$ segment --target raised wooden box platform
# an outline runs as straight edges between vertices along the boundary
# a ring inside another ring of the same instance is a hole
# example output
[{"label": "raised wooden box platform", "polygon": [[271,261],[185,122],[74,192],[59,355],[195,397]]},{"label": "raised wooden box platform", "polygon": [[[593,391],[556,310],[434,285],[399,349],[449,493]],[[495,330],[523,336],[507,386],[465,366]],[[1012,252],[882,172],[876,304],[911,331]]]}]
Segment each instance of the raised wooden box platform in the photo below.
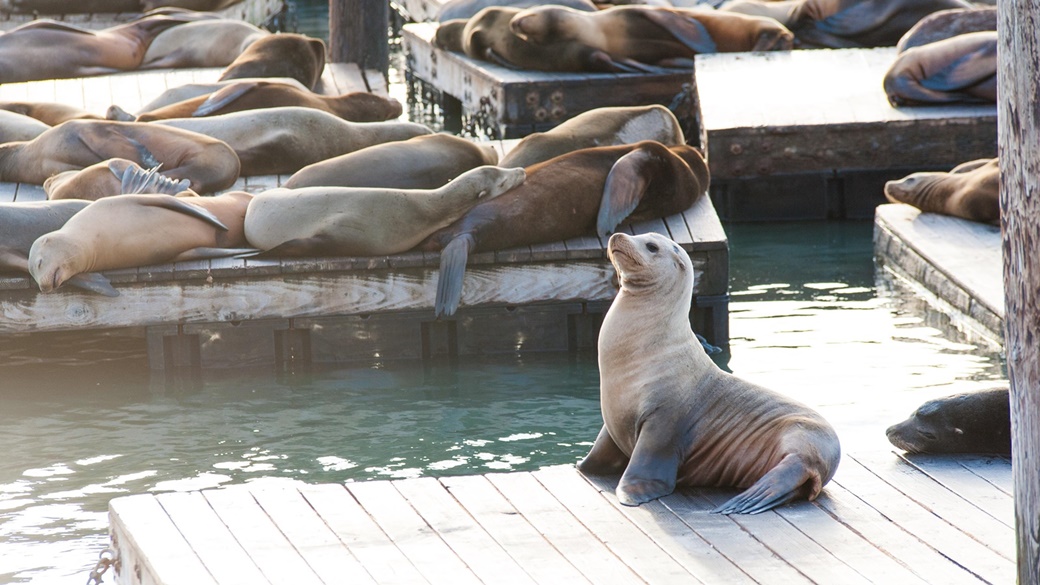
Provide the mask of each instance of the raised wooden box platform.
[{"label": "raised wooden box platform", "polygon": [[884,204],[876,208],[874,238],[876,260],[887,270],[924,288],[948,306],[946,312],[954,313],[954,323],[972,333],[981,334],[1002,346],[1004,311],[1003,267],[1000,227],[932,213],[922,213],[916,208],[903,204]]},{"label": "raised wooden box platform", "polygon": [[895,48],[881,48],[699,55],[696,59],[696,87],[702,122],[707,133],[708,157],[712,178],[711,196],[723,220],[754,220],[872,218],[876,205],[884,202],[883,183],[922,170],[948,170],[964,161],[996,156],[996,105],[960,105],[895,108],[888,103],[882,87],[883,76],[895,58]]},{"label": "raised wooden box platform", "polygon": [[[9,30],[39,18],[45,18],[63,22],[80,27],[92,29],[106,28],[127,22],[140,17],[141,13],[84,13],[52,14],[14,14],[0,10],[0,30]],[[224,18],[237,19],[256,25],[261,25],[285,9],[285,0],[243,0],[233,5],[213,12]],[[70,9],[74,9],[76,0],[69,0]]]},{"label": "raised wooden box platform", "polygon": [[[499,128],[499,138],[518,138],[537,131],[544,131],[578,114],[598,107],[658,104],[669,105],[675,97],[683,92],[683,85],[692,83],[691,73],[657,74],[556,73],[530,71],[518,71],[471,59],[464,55],[434,48],[431,43],[436,27],[435,23],[407,24],[402,29],[402,41],[407,57],[407,68],[410,75],[442,92],[446,98],[445,115],[481,115]],[[692,142],[699,134],[699,128],[687,137]]]}]

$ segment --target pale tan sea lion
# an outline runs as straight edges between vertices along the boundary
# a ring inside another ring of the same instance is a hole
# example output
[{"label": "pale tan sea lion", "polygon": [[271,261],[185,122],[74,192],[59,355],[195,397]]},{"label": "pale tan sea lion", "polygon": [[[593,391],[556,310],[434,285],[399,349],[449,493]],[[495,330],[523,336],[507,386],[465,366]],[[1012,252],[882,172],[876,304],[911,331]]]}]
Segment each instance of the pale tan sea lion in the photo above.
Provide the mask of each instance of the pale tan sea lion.
[{"label": "pale tan sea lion", "polygon": [[480,201],[493,199],[521,184],[527,176],[523,169],[505,169],[493,166],[482,166],[464,173],[442,187],[432,190],[386,189],[333,187],[313,187],[298,189],[278,189],[264,192],[256,196],[249,206],[245,226],[247,240],[254,246],[280,256],[376,256],[400,253],[411,249],[429,234],[450,224]]},{"label": "pale tan sea lion", "polygon": [[0,0],[0,12],[19,14],[35,14],[48,15],[71,14],[120,13],[135,13],[141,11],[141,0]]},{"label": "pale tan sea lion", "polygon": [[883,85],[889,101],[893,106],[906,106],[951,103],[995,103],[997,87],[997,31],[968,33],[909,49],[899,54],[885,75]]},{"label": "pale tan sea lion", "polygon": [[606,107],[594,109],[580,114],[545,132],[531,134],[523,139],[500,160],[499,166],[526,167],[581,148],[630,144],[644,140],[653,140],[668,146],[684,144],[685,139],[679,122],[669,109],[660,105],[628,107]]},{"label": "pale tan sea lion", "polygon": [[996,14],[996,7],[975,7],[968,9],[964,8],[944,10],[932,13],[918,21],[899,41],[897,45],[897,51],[901,53],[908,49],[970,32],[987,31],[995,31],[997,27]]},{"label": "pale tan sea lion", "polygon": [[377,144],[401,140],[432,133],[426,126],[416,123],[395,121],[363,123],[349,122],[323,111],[298,107],[283,107],[232,113],[210,117],[163,120],[139,125],[178,128],[210,136],[231,146],[241,160],[241,174],[245,176],[275,174],[292,174],[307,165]]},{"label": "pale tan sea lion", "polygon": [[226,67],[253,43],[271,33],[245,22],[231,19],[212,19],[189,23],[163,31],[149,45],[140,66],[141,69],[162,68],[219,67]]},{"label": "pale tan sea lion", "polygon": [[604,318],[599,335],[600,396],[604,425],[588,455],[577,465],[582,472],[591,475],[622,475],[616,491],[619,502],[632,507],[672,493],[676,486],[736,487],[747,490],[715,509],[722,513],[759,513],[797,498],[815,499],[834,474],[840,459],[840,444],[834,429],[814,410],[780,394],[741,379],[720,369],[706,354],[690,327],[689,316],[694,284],[694,268],[687,253],[665,236],[654,233],[637,236],[613,234],[607,252],[619,275],[621,289]]},{"label": "pale tan sea lion", "polygon": [[253,43],[234,60],[222,73],[220,81],[232,79],[274,77],[289,77],[297,80],[309,89],[314,89],[323,73],[326,61],[326,49],[323,41],[303,35],[288,33],[279,33],[266,36]]},{"label": "pale tan sea lion", "polygon": [[32,140],[52,127],[31,117],[16,113],[4,110],[0,110],[0,144],[11,142],[19,142]]},{"label": "pale tan sea lion", "polygon": [[0,110],[4,110],[33,118],[49,126],[55,126],[65,121],[75,119],[103,119],[102,117],[73,106],[55,102],[0,102]]},{"label": "pale tan sea lion", "polygon": [[483,165],[494,165],[498,160],[497,152],[490,145],[479,145],[473,141],[448,134],[440,133],[419,136],[405,140],[376,145],[309,165],[291,176],[282,186],[288,188],[320,186],[366,187],[408,189],[437,189],[464,172]]},{"label": "pale tan sea lion", "polygon": [[42,185],[49,200],[70,199],[96,200],[104,197],[122,194],[136,194],[140,193],[176,195],[189,189],[190,181],[183,179],[175,181],[160,173],[158,168],[144,169],[131,160],[115,158],[92,165],[80,170],[65,171],[48,178]]},{"label": "pale tan sea lion", "polygon": [[998,224],[1000,215],[999,201],[1000,175],[998,158],[967,162],[957,166],[949,172],[917,172],[897,181],[887,181],[884,190],[886,198],[893,203],[905,203],[918,208],[922,211],[948,215],[985,223]]}]

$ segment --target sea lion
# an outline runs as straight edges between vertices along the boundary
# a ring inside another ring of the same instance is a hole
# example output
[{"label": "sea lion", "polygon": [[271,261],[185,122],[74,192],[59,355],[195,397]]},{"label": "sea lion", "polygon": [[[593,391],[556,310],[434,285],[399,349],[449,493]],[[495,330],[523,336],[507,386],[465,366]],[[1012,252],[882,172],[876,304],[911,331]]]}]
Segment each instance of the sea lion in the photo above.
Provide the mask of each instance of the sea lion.
[{"label": "sea lion", "polygon": [[0,144],[0,181],[40,184],[53,175],[70,170],[78,170],[112,158],[127,159],[146,167],[162,164],[163,174],[172,179],[189,179],[193,190],[204,194],[229,188],[239,176],[239,160],[232,148],[213,138],[184,130],[156,125],[97,120],[71,120],[45,131],[31,141]]},{"label": "sea lion", "polygon": [[45,19],[32,21],[0,35],[0,84],[34,80],[81,77],[136,69],[140,64],[148,45],[156,35],[167,29],[185,23],[189,17],[173,16],[151,16],[98,31],[89,30]]},{"label": "sea lion", "polygon": [[245,176],[294,173],[307,165],[377,144],[406,139],[433,132],[424,125],[410,122],[381,122],[361,123],[349,122],[323,111],[299,107],[279,107],[206,117],[163,120],[139,125],[178,128],[210,136],[229,145],[237,154],[241,162],[241,174]]},{"label": "sea lion", "polygon": [[1000,213],[999,202],[1000,175],[998,158],[967,162],[957,166],[949,172],[917,172],[897,181],[888,181],[884,188],[886,198],[893,203],[907,203],[923,211],[948,215],[985,223],[999,224]]},{"label": "sea lion", "polygon": [[835,48],[848,48],[894,46],[906,32],[926,15],[942,10],[958,8],[964,9],[971,8],[971,4],[963,0],[806,0],[794,6],[790,26],[801,46]]},{"label": "sea lion", "polygon": [[[250,79],[230,80],[221,82],[203,83],[191,83],[169,88],[138,110],[137,114],[145,113],[175,103],[196,97],[213,93],[228,85],[246,81],[256,81],[261,80],[270,83],[285,83],[301,90],[307,89],[298,80],[287,78],[248,78]],[[117,106],[111,106],[105,116],[109,119],[123,121],[136,121],[136,115],[131,115]]]},{"label": "sea lion", "polygon": [[[521,9],[537,6],[545,3],[540,0],[451,0],[441,5],[436,17],[437,22],[459,19],[469,19],[486,7],[507,7]],[[562,5],[577,10],[591,12],[598,10],[597,6],[589,0],[554,0],[554,4]]]},{"label": "sea lion", "polygon": [[163,8],[177,8],[194,11],[213,11],[222,9],[234,5],[242,0],[141,0],[142,11],[150,11]]},{"label": "sea lion", "polygon": [[87,206],[89,201],[67,200],[69,201],[49,201],[0,203],[0,270],[29,274],[28,257],[31,246],[36,239],[45,234],[60,229],[73,215]]},{"label": "sea lion", "polygon": [[141,0],[77,0],[73,2],[66,0],[0,0],[0,13],[57,15],[64,14],[129,13],[141,12]]},{"label": "sea lion", "polygon": [[4,110],[0,110],[0,144],[12,142],[30,141],[52,127],[31,117],[16,113]]},{"label": "sea lion", "polygon": [[231,19],[214,19],[192,22],[166,30],[156,36],[147,49],[140,66],[140,69],[206,67],[226,67],[253,43],[271,33],[245,22]]},{"label": "sea lion", "polygon": [[984,31],[964,34],[909,49],[899,54],[885,75],[883,85],[889,101],[893,106],[905,106],[960,102],[965,103],[995,103],[997,87],[997,31]]},{"label": "sea lion", "polygon": [[653,140],[668,146],[684,144],[685,139],[679,122],[669,109],[660,105],[629,107],[601,107],[582,113],[545,132],[531,134],[523,139],[500,160],[499,166],[526,167],[581,148],[629,144],[645,140]]},{"label": "sea lion", "polygon": [[926,402],[913,412],[909,418],[886,429],[886,435],[893,445],[910,453],[989,453],[1011,455],[1011,448],[1009,389],[1004,387],[975,392],[951,395]]},{"label": "sea lion", "polygon": [[73,106],[54,102],[0,102],[0,109],[30,117],[39,121],[48,126],[55,126],[65,121],[75,119],[103,119],[102,117]]},{"label": "sea lion", "polygon": [[619,274],[620,290],[603,319],[598,344],[601,407],[604,425],[588,455],[578,465],[580,472],[591,475],[622,475],[615,493],[623,505],[635,506],[672,493],[677,485],[735,487],[747,490],[713,510],[722,513],[759,513],[798,498],[815,499],[834,474],[840,459],[840,443],[832,426],[814,410],[787,397],[722,371],[706,354],[691,329],[688,318],[694,284],[694,268],[687,253],[667,237],[654,233],[634,237],[619,233],[610,237],[607,254]]},{"label": "sea lion", "polygon": [[92,165],[80,170],[71,170],[56,174],[44,181],[43,186],[49,200],[68,199],[95,200],[112,195],[141,193],[174,195],[189,190],[190,181],[183,179],[175,181],[160,173],[157,166],[146,170],[133,161],[115,158]]},{"label": "sea lion", "polygon": [[548,242],[595,234],[608,234],[624,219],[638,220],[663,217],[686,210],[707,190],[709,179],[707,166],[699,150],[685,145],[667,147],[654,141],[644,141],[637,144],[589,148],[571,152],[527,168],[528,177],[524,184],[500,197],[477,205],[453,224],[432,234],[417,247],[423,251],[442,252],[435,308],[436,315],[452,316],[460,302],[465,268],[469,254],[474,251],[490,251]]},{"label": "sea lion", "polygon": [[233,192],[214,197],[188,197],[154,194],[117,195],[92,202],[75,215],[60,229],[41,236],[32,244],[29,253],[29,271],[43,293],[50,293],[71,278],[81,275],[94,283],[93,291],[112,296],[119,295],[98,272],[108,270],[230,255],[240,252],[245,243],[242,227],[245,211],[252,196],[244,192]]},{"label": "sea lion", "polygon": [[312,91],[318,83],[324,70],[326,59],[326,49],[323,40],[292,33],[277,33],[259,39],[243,51],[224,71],[218,80],[223,81],[232,79],[274,77],[286,77],[295,79]]},{"label": "sea lion", "polygon": [[299,89],[291,85],[277,82],[271,83],[263,80],[232,83],[207,96],[200,96],[140,114],[135,120],[142,122],[173,118],[202,117],[263,108],[296,106],[313,108],[328,112],[349,121],[358,122],[375,122],[398,118],[403,112],[402,105],[396,100],[361,91],[332,96],[318,95],[306,89]]},{"label": "sea lion", "polygon": [[319,186],[366,187],[408,189],[437,189],[468,170],[485,165],[494,165],[498,160],[497,152],[490,146],[448,134],[440,133],[418,136],[405,140],[376,145],[309,165],[292,175],[282,186],[288,188]]},{"label": "sea lion", "polygon": [[897,50],[900,54],[908,49],[970,32],[987,31],[995,31],[997,27],[996,7],[975,7],[968,9],[952,9],[935,12],[926,16],[919,21],[905,34],[901,37],[897,45]]},{"label": "sea lion", "polygon": [[276,256],[379,256],[400,253],[411,249],[429,234],[450,224],[480,201],[493,199],[521,184],[527,175],[523,169],[504,169],[493,166],[482,166],[464,173],[442,187],[430,190],[317,187],[265,191],[254,198],[248,209],[245,226],[247,239],[254,246]]}]

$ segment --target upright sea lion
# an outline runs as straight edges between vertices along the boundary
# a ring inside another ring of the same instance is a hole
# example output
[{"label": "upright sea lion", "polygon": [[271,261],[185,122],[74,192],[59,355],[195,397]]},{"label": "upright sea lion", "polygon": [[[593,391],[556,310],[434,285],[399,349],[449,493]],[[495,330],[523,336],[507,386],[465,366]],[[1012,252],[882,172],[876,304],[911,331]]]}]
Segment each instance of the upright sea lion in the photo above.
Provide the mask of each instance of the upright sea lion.
[{"label": "upright sea lion", "polygon": [[270,33],[251,24],[242,21],[230,19],[213,19],[189,23],[163,31],[149,45],[140,66],[141,69],[156,68],[225,67],[252,44]]},{"label": "upright sea lion", "polygon": [[417,136],[406,140],[376,145],[309,165],[292,175],[282,186],[291,189],[314,186],[332,186],[412,189],[437,189],[464,172],[483,165],[494,165],[498,160],[497,152],[490,146],[478,144],[470,140],[443,133]]},{"label": "upright sea lion", "polygon": [[[470,18],[486,7],[505,7],[521,9],[537,6],[545,3],[540,0],[451,0],[441,5],[436,17],[437,21],[442,23],[449,20]],[[577,10],[591,12],[598,10],[597,6],[589,0],[554,0],[554,4],[562,5]]]},{"label": "upright sea lion", "polygon": [[995,31],[997,27],[996,7],[973,7],[969,9],[960,8],[938,11],[926,16],[916,23],[899,41],[896,49],[901,53],[908,49],[970,32],[987,31]]},{"label": "upright sea lion", "polygon": [[891,444],[910,453],[990,453],[1010,455],[1012,450],[1010,420],[1009,388],[1004,387],[981,391],[948,396],[926,402],[913,412],[907,420],[887,428],[886,434]]},{"label": "upright sea lion", "polygon": [[102,117],[73,106],[54,102],[0,102],[0,109],[31,117],[49,126],[55,126],[65,121],[75,119],[103,119]]},{"label": "upright sea lion", "polygon": [[840,443],[832,426],[814,410],[785,396],[722,371],[705,353],[688,324],[694,284],[694,269],[688,254],[667,237],[653,233],[634,237],[615,233],[608,242],[608,256],[619,274],[620,290],[605,316],[599,334],[598,350],[601,406],[604,424],[589,454],[577,465],[584,474],[622,475],[616,491],[620,503],[635,506],[672,493],[677,485],[735,487],[747,490],[715,509],[722,513],[758,513],[798,498],[815,499],[835,472],[840,459]]},{"label": "upright sea lion", "polygon": [[237,154],[241,162],[241,174],[245,176],[294,173],[307,165],[377,144],[401,140],[432,133],[425,125],[408,122],[382,122],[360,123],[349,122],[323,111],[298,107],[282,107],[225,114],[211,117],[172,119],[138,125],[178,128],[210,136],[229,145]]},{"label": "upright sea lion", "polygon": [[243,192],[234,192],[214,197],[183,197],[155,194],[121,195],[103,198],[91,203],[58,230],[39,237],[32,245],[29,252],[29,271],[43,293],[53,291],[71,278],[81,275],[95,283],[95,291],[112,296],[119,295],[97,271],[143,266],[176,261],[224,256],[240,251],[245,242],[241,226],[251,195]]},{"label": "upright sea lion", "polygon": [[580,114],[545,132],[528,135],[502,158],[498,165],[505,167],[513,166],[526,167],[581,148],[630,144],[645,140],[653,140],[668,146],[684,144],[685,139],[679,122],[669,109],[660,105],[597,108]]},{"label": "upright sea lion", "polygon": [[243,81],[227,85],[207,96],[199,96],[138,115],[136,120],[142,122],[173,118],[202,117],[263,108],[298,106],[317,109],[328,112],[349,121],[360,122],[370,122],[383,121],[399,117],[403,111],[402,105],[397,100],[365,92],[351,92],[336,96],[328,96],[316,94],[306,89],[299,89],[291,85],[277,82],[255,81]]},{"label": "upright sea lion", "polygon": [[664,217],[686,210],[707,190],[709,179],[707,165],[698,149],[684,145],[667,147],[652,140],[635,144],[581,149],[526,168],[528,177],[524,184],[496,199],[480,203],[452,225],[430,235],[418,248],[424,251],[441,251],[441,258],[435,309],[436,315],[452,315],[460,302],[465,268],[469,254],[474,251],[490,251],[548,242],[595,234],[608,234],[625,218],[636,220]]},{"label": "upright sea lion", "polygon": [[52,127],[34,118],[20,114],[4,110],[0,110],[0,144],[12,142],[30,141]]},{"label": "upright sea lion", "polygon": [[133,161],[117,158],[101,162],[83,169],[66,171],[50,177],[42,184],[49,200],[68,199],[95,200],[113,195],[146,193],[151,194],[168,194],[173,195],[186,191],[191,183],[187,179],[173,180],[160,173],[157,167],[146,170]]},{"label": "upright sea lion", "polygon": [[967,162],[957,166],[948,173],[940,172],[917,172],[897,181],[888,181],[884,189],[886,198],[893,203],[907,203],[924,211],[948,215],[985,223],[998,224],[1000,215],[999,200],[1000,175],[998,158]]},{"label": "upright sea lion", "polygon": [[995,103],[997,87],[996,77],[997,67],[997,31],[985,31],[964,34],[909,49],[899,54],[884,78],[883,85],[889,102],[894,106],[922,105],[959,102],[968,103]]},{"label": "upright sea lion", "polygon": [[70,170],[77,170],[113,158],[127,159],[146,167],[162,164],[163,174],[172,179],[187,179],[191,181],[191,188],[200,193],[207,193],[228,188],[238,178],[240,165],[236,154],[228,145],[207,136],[183,130],[157,125],[95,120],[71,120],[46,131],[30,141],[0,144],[0,181],[40,184],[53,175]]},{"label": "upright sea lion", "polygon": [[525,177],[524,169],[504,169],[493,166],[483,166],[466,172],[442,187],[432,190],[386,189],[334,187],[314,187],[299,189],[277,189],[261,193],[251,202],[246,217],[246,237],[252,245],[280,256],[375,256],[401,253],[412,248],[433,231],[447,226],[480,201],[493,199],[521,184]]},{"label": "upright sea lion", "polygon": [[61,201],[0,203],[0,271],[14,271],[27,274],[29,272],[28,257],[31,246],[36,239],[45,234],[60,229],[73,215],[87,206],[89,201]]},{"label": "upright sea lion", "polygon": [[309,89],[314,89],[324,70],[326,59],[326,49],[323,41],[303,35],[288,33],[279,33],[264,37],[253,43],[234,60],[224,71],[219,79],[223,81],[231,79],[274,77],[286,77],[296,79]]}]

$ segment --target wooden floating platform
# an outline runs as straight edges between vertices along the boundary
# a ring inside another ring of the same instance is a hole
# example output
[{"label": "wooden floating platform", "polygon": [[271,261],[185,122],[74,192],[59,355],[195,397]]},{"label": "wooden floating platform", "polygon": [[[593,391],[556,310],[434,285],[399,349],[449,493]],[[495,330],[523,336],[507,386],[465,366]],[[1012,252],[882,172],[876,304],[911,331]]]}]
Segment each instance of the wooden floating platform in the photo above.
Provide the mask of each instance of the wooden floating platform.
[{"label": "wooden floating platform", "polygon": [[972,332],[979,333],[1002,345],[1004,312],[1003,266],[1000,227],[933,213],[921,213],[917,208],[903,204],[884,204],[876,208],[874,236],[875,256],[883,267],[900,276],[923,287],[949,306],[948,312],[955,313],[955,322]]},{"label": "wooden floating platform", "polygon": [[445,98],[445,116],[465,114],[483,116],[498,127],[500,138],[519,138],[536,131],[544,131],[576,115],[597,107],[657,104],[669,105],[692,80],[689,71],[665,74],[556,73],[514,70],[469,58],[464,55],[434,48],[431,43],[436,27],[435,23],[405,24],[401,35],[407,58],[407,69],[410,75],[442,92]]},{"label": "wooden floating platform", "polygon": [[[0,30],[9,30],[40,18],[45,18],[59,21],[80,27],[92,29],[101,29],[125,23],[141,17],[141,13],[79,13],[57,14],[18,14],[0,11]],[[283,10],[285,6],[285,0],[243,0],[233,5],[213,12],[221,17],[240,20],[256,25],[261,25]],[[69,6],[74,6],[77,0],[70,0]]]},{"label": "wooden floating platform", "polygon": [[945,171],[965,161],[996,156],[996,105],[959,105],[894,108],[888,103],[882,85],[884,75],[896,56],[895,48],[880,48],[699,55],[696,59],[696,90],[707,139],[713,200],[723,220],[748,220],[872,218],[876,204],[884,203],[883,183],[917,171]]},{"label": "wooden floating platform", "polygon": [[[121,296],[109,298],[68,288],[42,295],[28,275],[0,275],[0,334],[145,327],[151,367],[157,370],[190,367],[292,365],[320,362],[594,349],[600,320],[616,292],[603,238],[585,237],[562,242],[472,255],[468,263],[461,308],[453,319],[434,320],[432,311],[440,254],[410,253],[387,257],[262,260],[219,259],[105,272]],[[690,314],[694,328],[718,346],[728,344],[728,242],[708,196],[685,212],[665,219],[621,227],[630,234],[654,231],[668,235],[690,253],[697,271],[696,299]],[[102,114],[112,102],[133,111],[166,89],[187,82],[216,80],[220,69],[157,71],[68,80],[58,80],[0,85],[0,101],[60,101]],[[342,64],[328,67],[323,83],[334,92],[370,90],[386,95],[382,75]],[[0,183],[0,201],[32,201],[46,198],[40,186]],[[279,186],[286,176],[243,177],[231,188],[257,192]]]},{"label": "wooden floating platform", "polygon": [[897,456],[887,452],[844,457],[836,476],[815,502],[800,502],[754,516],[721,516],[709,512],[736,492],[730,490],[688,489],[636,508],[620,506],[613,492],[617,480],[584,477],[569,465],[531,472],[318,485],[290,482],[256,483],[202,491],[127,496],[110,500],[110,535],[122,565],[116,579],[124,585],[189,583],[198,584],[445,583],[690,583],[949,584],[1013,583],[1016,575],[1011,465],[1006,458],[974,456]]}]

